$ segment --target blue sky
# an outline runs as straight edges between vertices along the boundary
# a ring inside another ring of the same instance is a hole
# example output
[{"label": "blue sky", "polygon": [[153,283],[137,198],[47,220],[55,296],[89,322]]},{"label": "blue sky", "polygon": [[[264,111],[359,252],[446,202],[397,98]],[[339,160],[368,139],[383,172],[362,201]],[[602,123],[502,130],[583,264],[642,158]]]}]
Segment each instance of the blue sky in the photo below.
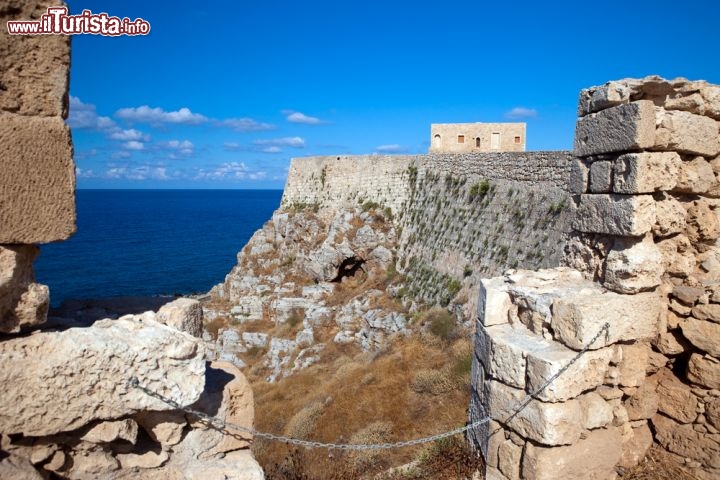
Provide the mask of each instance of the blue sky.
[{"label": "blue sky", "polygon": [[227,1],[69,0],[70,13],[93,12],[149,21],[152,31],[145,37],[73,36],[70,124],[73,128],[79,188],[283,188],[290,158],[311,155],[427,152],[430,123],[526,121],[528,150],[571,149],[579,89],[616,79],[658,74],[670,79],[678,76],[720,83],[717,24],[720,2],[713,0],[634,2],[621,1],[509,2],[401,2],[368,0],[361,2],[297,1]]}]

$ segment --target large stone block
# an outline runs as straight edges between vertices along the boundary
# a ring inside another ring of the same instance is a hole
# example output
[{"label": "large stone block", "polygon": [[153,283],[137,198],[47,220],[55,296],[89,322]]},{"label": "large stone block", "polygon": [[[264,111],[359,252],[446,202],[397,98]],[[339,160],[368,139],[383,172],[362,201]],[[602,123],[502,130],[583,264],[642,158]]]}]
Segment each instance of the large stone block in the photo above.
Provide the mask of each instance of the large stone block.
[{"label": "large stone block", "polygon": [[577,121],[575,137],[574,154],[578,156],[585,156],[616,152],[637,151],[652,148],[655,144],[655,107],[652,101],[643,100],[623,105],[619,105],[581,118]]},{"label": "large stone block", "polygon": [[528,443],[526,449],[522,469],[522,478],[528,480],[585,479],[604,479],[615,478],[615,467],[622,455],[622,437],[619,428],[593,430],[583,439],[572,445],[568,446],[549,448]]},{"label": "large stone block", "polygon": [[701,320],[691,317],[680,324],[683,336],[689,340],[694,346],[716,357],[720,357],[720,324],[704,320]]},{"label": "large stone block", "polygon": [[[73,430],[96,420],[114,419],[148,410],[171,410],[175,408],[130,385],[131,378],[137,378],[141,385],[169,398],[181,405],[190,405],[199,398],[204,388],[205,378],[204,348],[200,340],[154,321],[150,312],[138,318],[126,317],[116,320],[99,321],[89,328],[35,334],[28,337],[11,339],[0,343],[0,382],[3,386],[2,400],[3,410],[0,414],[0,434],[22,433],[27,436],[40,436]],[[62,408],[47,408],[58,403],[61,398]]]},{"label": "large stone block", "polygon": [[516,416],[510,417],[525,396],[525,392],[520,389],[516,389],[494,380],[485,383],[489,411],[492,418],[508,426],[521,436],[545,445],[567,445],[575,443],[581,435],[585,421],[584,415],[579,401],[574,399],[566,402],[547,403],[532,399]]},{"label": "large stone block", "polygon": [[702,194],[707,192],[716,182],[716,180],[712,165],[702,157],[698,156],[691,160],[682,162],[678,171],[677,184],[673,190],[676,192],[694,194]]},{"label": "large stone block", "polygon": [[683,111],[667,111],[661,108],[656,108],[656,121],[657,127],[654,145],[648,148],[655,150],[671,150],[683,153],[700,155],[708,157],[714,156],[720,153],[720,123],[710,118]]},{"label": "large stone block", "polygon": [[605,278],[603,285],[607,288],[616,292],[632,294],[653,289],[661,284],[661,277],[664,272],[662,265],[662,254],[653,242],[652,235],[648,235],[641,242],[636,239],[626,238],[617,239],[612,249],[607,256],[605,267]]},{"label": "large stone block", "polygon": [[586,347],[606,322],[610,324],[608,335],[601,335],[589,348],[596,349],[621,341],[654,339],[658,332],[658,324],[662,303],[656,292],[646,292],[633,295],[624,295],[613,292],[587,289],[582,291],[569,292],[562,298],[554,301],[551,323],[555,336],[570,348],[578,350]]},{"label": "large stone block", "polygon": [[623,104],[629,103],[633,91],[626,82],[622,81],[611,81],[601,86],[593,87],[581,90],[578,103],[578,116],[581,117],[604,109]]},{"label": "large stone block", "polygon": [[671,190],[676,185],[678,173],[681,163],[681,157],[676,152],[643,152],[641,153],[631,153],[620,156],[614,163],[614,169],[613,192],[623,194],[631,194],[648,193]]},{"label": "large stone block", "polygon": [[[583,392],[602,385],[604,379],[613,354],[611,348],[603,348],[598,350],[586,352],[565,371],[535,397],[541,400],[551,402],[565,401],[576,397]],[[526,352],[527,360],[527,390],[534,392],[546,383],[562,369],[568,365],[578,353],[557,342],[546,342],[546,348]]]},{"label": "large stone block", "polygon": [[52,2],[44,0],[1,0],[0,7],[3,19],[3,32],[0,36],[0,99],[0,110],[31,116],[57,116],[66,118],[68,111],[68,99],[67,94],[69,78],[70,56],[70,36],[58,35],[44,35],[22,36],[9,35],[5,29],[5,20],[37,20],[51,6],[60,5],[64,2]]},{"label": "large stone block", "polygon": [[482,279],[480,285],[480,292],[478,302],[478,318],[481,323],[486,326],[496,325],[508,323],[509,319],[509,313],[512,303],[507,290],[507,286],[502,276],[489,279]]},{"label": "large stone block", "polygon": [[689,380],[694,383],[712,389],[720,389],[720,360],[707,355],[705,356],[693,353],[690,359],[687,370],[687,375]]},{"label": "large stone block", "polygon": [[589,189],[591,193],[607,193],[611,191],[612,185],[612,179],[613,163],[609,161],[602,160],[598,161],[594,161],[590,167],[590,178]]},{"label": "large stone block", "polygon": [[75,171],[72,157],[73,151],[69,129],[60,117],[36,118],[10,114],[0,114],[0,162],[4,171],[0,177],[0,198],[4,199],[0,205],[0,243],[10,244],[15,243],[43,243],[66,239],[75,231]]},{"label": "large stone block", "polygon": [[649,195],[633,195],[601,194],[597,195],[588,194],[580,196],[580,203],[571,227],[579,231],[589,233],[597,233],[622,236],[640,236],[650,231],[656,222],[656,211],[654,199]]},{"label": "large stone block", "polygon": [[203,311],[199,301],[195,299],[187,298],[179,298],[163,306],[158,310],[156,318],[159,322],[199,338],[202,337],[203,315]]}]

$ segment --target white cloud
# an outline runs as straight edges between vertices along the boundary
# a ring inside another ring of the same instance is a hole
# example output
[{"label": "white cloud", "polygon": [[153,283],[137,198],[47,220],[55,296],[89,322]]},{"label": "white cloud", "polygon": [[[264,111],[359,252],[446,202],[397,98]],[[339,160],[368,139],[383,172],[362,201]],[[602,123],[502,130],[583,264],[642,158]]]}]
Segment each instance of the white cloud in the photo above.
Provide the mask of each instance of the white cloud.
[{"label": "white cloud", "polygon": [[143,142],[132,140],[133,141],[129,141],[122,144],[123,148],[127,149],[128,150],[133,150],[137,151],[144,150],[145,147]]},{"label": "white cloud", "polygon": [[275,129],[277,127],[271,124],[259,122],[250,118],[228,118],[230,119],[221,120],[216,122],[217,125],[230,128],[236,131],[243,132],[249,132],[271,130]]},{"label": "white cloud", "polygon": [[257,140],[254,141],[253,144],[261,146],[265,146],[272,147],[272,146],[279,147],[284,146],[296,148],[305,148],[305,140],[300,137],[284,137],[284,138]]},{"label": "white cloud", "polygon": [[178,141],[180,140],[172,140],[160,145],[166,148],[176,151],[183,155],[191,155],[194,150],[194,145],[188,140]]},{"label": "white cloud", "polygon": [[231,162],[227,163],[224,163],[210,170],[200,169],[194,178],[197,180],[259,180],[267,177],[267,173],[263,171],[251,171],[249,167],[243,162]]},{"label": "white cloud", "polygon": [[208,118],[200,114],[194,113],[186,107],[181,108],[176,111],[166,111],[159,107],[152,108],[146,105],[134,108],[123,108],[116,111],[115,116],[124,120],[132,122],[143,122],[156,125],[166,123],[192,125],[197,125],[206,122]]},{"label": "white cloud", "polygon": [[280,147],[276,146],[268,146],[270,147],[265,147],[261,149],[262,152],[267,153],[282,153],[282,149]]},{"label": "white cloud", "polygon": [[317,125],[323,123],[319,118],[306,115],[301,112],[289,111],[283,111],[286,115],[286,120],[292,123],[296,123],[312,125]]},{"label": "white cloud", "polygon": [[92,178],[95,176],[93,170],[89,169],[83,169],[77,166],[75,170],[76,174],[76,178]]},{"label": "white cloud", "polygon": [[241,147],[241,145],[237,143],[233,142],[225,142],[223,145],[223,147],[227,150],[232,151],[239,150]]},{"label": "white cloud", "polygon": [[118,129],[109,134],[109,138],[114,140],[127,141],[148,141],[150,138],[150,136],[139,131],[135,129],[127,129],[129,130]]},{"label": "white cloud", "polygon": [[107,170],[104,176],[111,179],[120,179],[141,181],[150,179],[155,180],[166,180],[170,179],[166,167],[158,166],[144,165],[132,168],[124,167],[114,167]]},{"label": "white cloud", "polygon": [[111,158],[116,159],[122,159],[131,157],[131,153],[126,151],[117,151],[112,153]]},{"label": "white cloud", "polygon": [[70,104],[69,115],[66,123],[72,128],[81,129],[105,130],[115,127],[115,122],[108,117],[97,115],[96,105],[83,103],[78,97],[70,96]]},{"label": "white cloud", "polygon": [[509,119],[521,119],[534,118],[538,116],[538,111],[535,109],[518,106],[505,113],[505,117]]},{"label": "white cloud", "polygon": [[398,144],[389,144],[387,145],[382,145],[375,147],[375,151],[379,153],[400,153],[408,150]]}]

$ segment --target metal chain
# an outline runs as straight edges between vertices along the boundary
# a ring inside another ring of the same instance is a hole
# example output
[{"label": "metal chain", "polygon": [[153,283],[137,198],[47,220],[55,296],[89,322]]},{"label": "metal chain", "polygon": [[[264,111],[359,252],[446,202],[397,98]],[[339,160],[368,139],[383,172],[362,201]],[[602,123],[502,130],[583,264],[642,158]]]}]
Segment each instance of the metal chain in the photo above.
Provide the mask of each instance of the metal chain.
[{"label": "metal chain", "polygon": [[[273,441],[277,441],[308,448],[318,448],[361,451],[366,450],[391,449],[409,447],[431,442],[466,432],[490,421],[492,417],[488,416],[459,428],[434,435],[411,440],[391,443],[367,444],[339,444],[305,440],[260,431],[231,423],[197,410],[182,406],[175,401],[139,384],[139,380],[134,377],[130,379],[129,385],[142,391],[146,394],[161,401],[174,408],[202,419],[215,428],[227,430],[234,430],[249,434],[255,437]],[[535,396],[542,392],[573,365],[598,339],[605,331],[606,341],[609,337],[609,323],[605,323],[593,338],[565,365],[539,387],[526,395],[523,399],[512,407],[499,413],[511,413],[504,423],[509,422],[525,408]]]}]

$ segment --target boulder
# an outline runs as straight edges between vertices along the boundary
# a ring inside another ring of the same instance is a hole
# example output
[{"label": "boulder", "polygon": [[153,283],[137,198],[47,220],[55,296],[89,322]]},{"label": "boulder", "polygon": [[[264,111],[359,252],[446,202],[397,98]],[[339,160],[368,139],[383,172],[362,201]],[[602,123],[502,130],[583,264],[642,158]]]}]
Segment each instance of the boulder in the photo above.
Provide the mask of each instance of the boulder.
[{"label": "boulder", "polygon": [[156,317],[157,321],[198,338],[202,338],[203,318],[203,311],[200,303],[198,300],[187,298],[179,298],[161,307],[158,311]]},{"label": "boulder", "polygon": [[[150,315],[136,317],[128,316],[118,320],[101,320],[89,328],[35,334],[28,337],[11,339],[0,343],[0,383],[4,385],[3,400],[5,407],[0,417],[0,432],[7,434],[20,433],[31,436],[41,436],[75,429],[97,420],[107,420],[130,415],[146,410],[168,410],[172,407],[132,386],[131,379],[137,379],[141,385],[182,405],[188,405],[197,400],[203,390],[205,375],[204,349],[199,340],[187,334],[155,322]],[[47,408],[55,403],[62,397],[62,408]]]}]

